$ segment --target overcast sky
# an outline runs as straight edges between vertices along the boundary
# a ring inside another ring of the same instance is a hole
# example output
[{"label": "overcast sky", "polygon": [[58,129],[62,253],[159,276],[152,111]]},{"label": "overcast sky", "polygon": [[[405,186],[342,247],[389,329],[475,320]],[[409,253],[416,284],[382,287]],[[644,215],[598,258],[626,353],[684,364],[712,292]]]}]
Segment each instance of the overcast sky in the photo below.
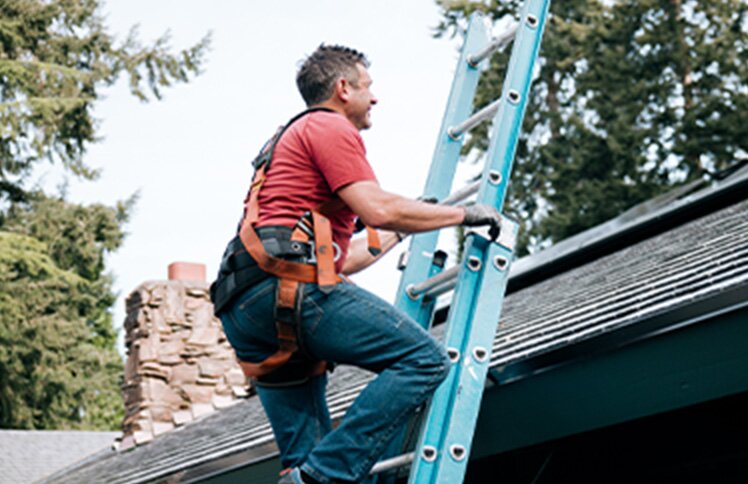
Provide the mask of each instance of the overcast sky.
[{"label": "overcast sky", "polygon": [[[163,101],[142,104],[129,95],[124,81],[105,91],[106,98],[96,107],[102,139],[87,152],[86,162],[102,169],[102,177],[94,182],[72,182],[68,193],[73,201],[114,203],[140,191],[140,198],[127,229],[129,233],[123,247],[108,259],[119,296],[115,309],[115,325],[120,329],[124,316],[124,297],[143,281],[166,278],[168,264],[177,260],[206,263],[209,281],[214,277],[224,245],[231,237],[241,213],[241,204],[251,177],[250,161],[275,128],[304,108],[294,82],[298,62],[323,42],[344,44],[365,52],[371,61],[372,89],[379,101],[372,114],[373,128],[363,133],[369,158],[384,189],[415,198],[422,191],[455,67],[459,42],[453,39],[434,39],[431,33],[440,20],[438,6],[431,0],[332,0],[222,1],[174,0],[110,0],[103,6],[108,26],[121,40],[135,23],[140,25],[140,39],[150,41],[170,29],[174,48],[188,47],[212,30],[212,45],[203,74],[190,83],[167,90]],[[399,277],[394,268],[399,249],[374,267],[354,278],[357,283],[392,301]]]}]

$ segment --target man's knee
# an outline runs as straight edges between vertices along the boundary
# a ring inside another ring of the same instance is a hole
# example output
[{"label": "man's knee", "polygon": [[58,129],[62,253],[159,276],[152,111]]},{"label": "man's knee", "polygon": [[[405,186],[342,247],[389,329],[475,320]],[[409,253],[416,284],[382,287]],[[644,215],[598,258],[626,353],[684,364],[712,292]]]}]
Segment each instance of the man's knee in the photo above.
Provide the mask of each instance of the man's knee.
[{"label": "man's knee", "polygon": [[440,343],[433,341],[429,348],[428,356],[419,362],[421,367],[428,376],[430,381],[434,387],[438,386],[448,376],[451,364],[447,351]]}]

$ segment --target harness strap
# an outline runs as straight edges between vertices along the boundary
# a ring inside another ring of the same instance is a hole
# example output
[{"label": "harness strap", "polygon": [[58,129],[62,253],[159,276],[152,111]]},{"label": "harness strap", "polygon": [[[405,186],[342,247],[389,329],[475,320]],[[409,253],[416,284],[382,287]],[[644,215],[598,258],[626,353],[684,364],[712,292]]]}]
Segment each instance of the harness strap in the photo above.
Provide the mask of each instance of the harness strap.
[{"label": "harness strap", "polygon": [[369,253],[373,256],[377,256],[382,253],[381,242],[377,231],[369,226],[366,226],[367,234],[367,244]]},{"label": "harness strap", "polygon": [[239,235],[247,251],[252,257],[260,268],[264,271],[282,278],[290,278],[298,282],[311,283],[317,282],[317,271],[315,266],[307,264],[293,262],[271,256],[267,253],[251,223],[246,218],[242,224]]},{"label": "harness strap", "polygon": [[327,294],[331,292],[335,285],[341,280],[336,276],[334,257],[334,252],[331,227],[329,220],[318,212],[313,210],[312,215],[314,228],[315,242],[315,249],[317,261],[317,281],[320,291]]},{"label": "harness strap", "polygon": [[[378,231],[368,226],[364,226],[367,232],[367,244],[368,250],[372,256],[377,256],[382,253],[382,248]],[[346,206],[346,205],[341,199],[336,197],[321,205],[316,209],[322,214],[329,215],[338,211]]]}]

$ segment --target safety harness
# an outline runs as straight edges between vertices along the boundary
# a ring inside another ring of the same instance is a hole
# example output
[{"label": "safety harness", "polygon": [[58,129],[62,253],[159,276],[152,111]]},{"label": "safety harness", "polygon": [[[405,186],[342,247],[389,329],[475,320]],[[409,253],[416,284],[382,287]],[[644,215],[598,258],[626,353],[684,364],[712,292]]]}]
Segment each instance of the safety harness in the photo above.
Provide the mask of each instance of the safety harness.
[{"label": "safety harness", "polygon": [[[314,111],[331,111],[325,108],[312,108],[299,114],[278,130],[253,162],[255,172],[251,186],[244,203],[244,216],[239,229],[239,238],[243,246],[261,270],[278,278],[274,313],[278,340],[278,350],[260,363],[240,362],[240,366],[247,377],[255,379],[265,377],[287,364],[299,349],[297,336],[302,300],[300,287],[301,283],[316,283],[321,292],[330,293],[341,279],[335,272],[336,251],[339,256],[339,249],[333,241],[330,221],[327,217],[346,206],[340,198],[335,198],[304,214],[292,230],[285,254],[308,251],[308,257],[300,257],[301,263],[270,255],[263,244],[262,232],[265,227],[255,229],[255,225],[259,218],[258,196],[270,167],[275,148],[286,129],[297,120]],[[306,377],[323,373],[327,366],[326,362],[321,361],[304,365],[302,370],[291,370],[298,376]],[[381,245],[376,231],[367,226],[369,250],[374,256],[381,252]]]}]

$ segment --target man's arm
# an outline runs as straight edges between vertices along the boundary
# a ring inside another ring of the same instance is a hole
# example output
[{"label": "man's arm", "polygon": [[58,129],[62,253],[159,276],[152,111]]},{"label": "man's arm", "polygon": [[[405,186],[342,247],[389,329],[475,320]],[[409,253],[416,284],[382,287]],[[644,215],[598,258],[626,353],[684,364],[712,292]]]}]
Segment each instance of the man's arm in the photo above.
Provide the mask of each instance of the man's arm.
[{"label": "man's arm", "polygon": [[360,271],[372,263],[397,244],[399,237],[395,232],[422,232],[457,225],[473,226],[490,225],[493,238],[497,237],[500,226],[500,215],[494,207],[479,204],[459,207],[434,204],[408,199],[382,190],[375,181],[359,181],[338,190],[338,195],[361,219],[367,226],[392,231],[382,236],[383,253],[377,257],[371,256],[366,249],[366,242],[363,238],[352,242],[342,272],[347,275]]},{"label": "man's arm", "polygon": [[361,219],[368,226],[380,229],[403,232],[423,232],[462,224],[465,219],[465,209],[461,207],[440,205],[436,205],[410,199],[385,191],[374,181],[361,181],[345,186],[336,193]]},{"label": "man's arm", "polygon": [[400,241],[400,237],[395,232],[383,231],[378,231],[382,247],[382,251],[378,256],[373,256],[368,250],[368,242],[366,237],[362,237],[352,240],[341,272],[346,275],[350,275],[359,272],[378,260],[393,248]]}]

